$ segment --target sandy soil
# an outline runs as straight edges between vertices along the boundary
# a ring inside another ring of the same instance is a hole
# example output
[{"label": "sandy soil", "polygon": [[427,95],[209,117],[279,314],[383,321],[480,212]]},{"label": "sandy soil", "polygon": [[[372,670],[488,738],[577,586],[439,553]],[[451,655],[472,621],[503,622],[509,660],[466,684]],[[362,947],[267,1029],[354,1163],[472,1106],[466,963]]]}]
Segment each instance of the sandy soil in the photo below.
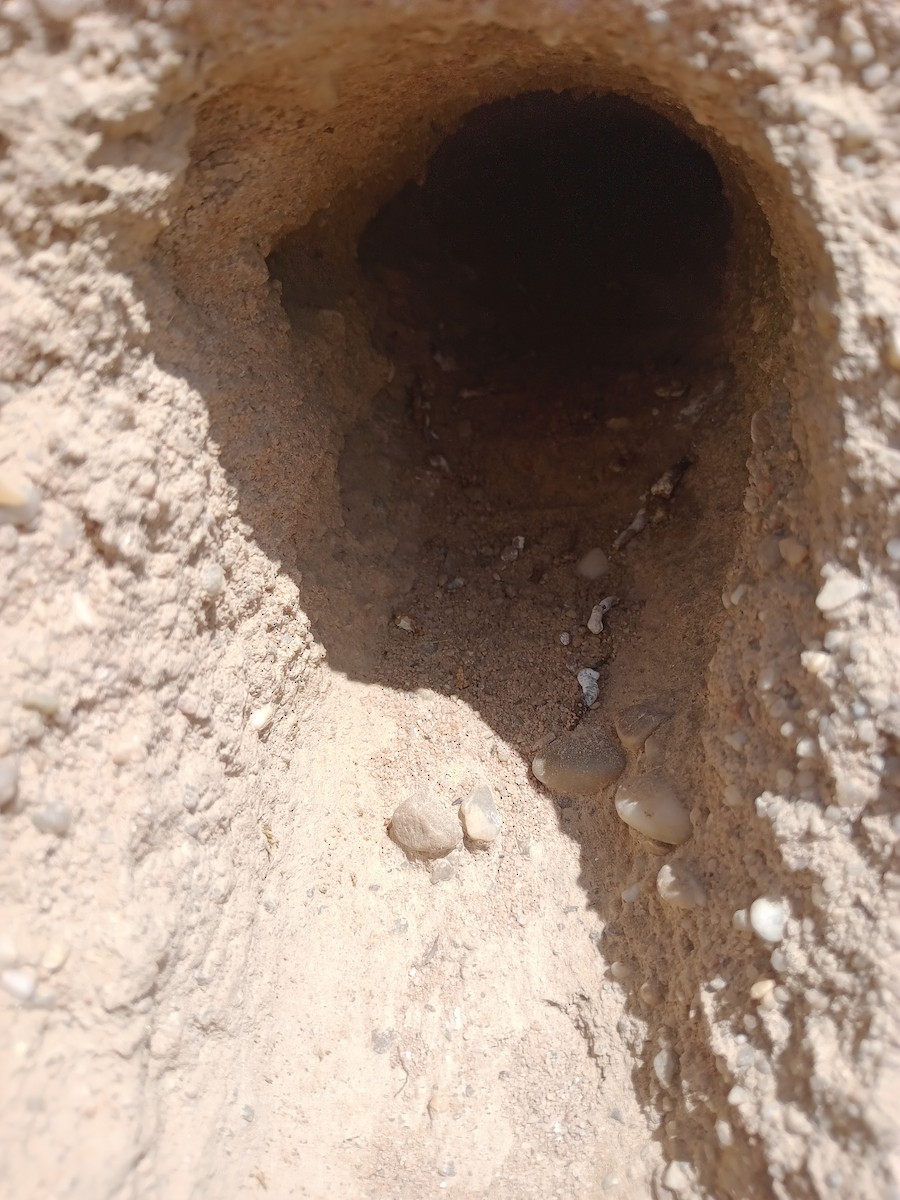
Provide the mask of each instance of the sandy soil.
[{"label": "sandy soil", "polygon": [[[889,9],[776,4],[757,14],[740,4],[358,3],[91,4],[88,0],[9,0],[0,24],[0,553],[3,563],[0,716],[0,998],[4,1127],[0,1186],[16,1197],[362,1196],[878,1198],[900,1195],[897,1143],[898,563],[900,30]],[[640,838],[615,815],[616,782],[588,797],[553,794],[534,778],[531,761],[569,731],[609,731],[627,706],[646,699],[670,714],[621,779],[665,770],[691,820],[691,837],[676,848]],[[426,786],[449,813],[484,784],[496,799],[501,835],[428,861],[411,860],[389,835],[396,806]],[[591,582],[575,569],[592,547],[608,554],[608,572]],[[599,635],[586,628],[594,604],[616,596]],[[576,676],[596,670],[598,700],[588,709]]]}]

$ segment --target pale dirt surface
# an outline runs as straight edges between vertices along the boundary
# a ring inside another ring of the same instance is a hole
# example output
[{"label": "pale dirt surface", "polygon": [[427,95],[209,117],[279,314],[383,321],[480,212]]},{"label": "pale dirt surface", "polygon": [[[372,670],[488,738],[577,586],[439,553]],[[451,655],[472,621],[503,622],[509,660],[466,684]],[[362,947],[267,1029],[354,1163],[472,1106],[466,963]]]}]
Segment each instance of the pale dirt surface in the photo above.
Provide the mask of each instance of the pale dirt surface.
[{"label": "pale dirt surface", "polygon": [[[503,3],[151,3],[102,7],[87,0],[0,3],[0,472],[5,487],[35,486],[42,508],[28,525],[1,525],[0,884],[1,1193],[17,1197],[365,1196],[876,1198],[900,1196],[896,841],[900,782],[897,587],[900,372],[900,28],[892,6]],[[534,751],[581,722],[608,728],[624,706],[646,698],[672,711],[653,748],[691,811],[691,840],[661,854],[618,822],[611,797],[553,798],[529,773]],[[448,881],[407,860],[385,830],[394,807],[424,783],[450,807],[488,782],[504,823],[496,843],[453,851]],[[566,156],[568,119],[546,94],[466,142],[465,114],[494,100],[564,90],[633,97],[657,116],[612,105],[602,126],[622,169]],[[665,862],[692,873],[707,903],[683,910],[660,900],[654,879]],[[744,918],[758,896],[779,900],[788,913],[782,942],[765,944]],[[609,575],[591,585],[574,571],[592,545],[610,552]],[[670,498],[642,500],[655,480],[685,457],[690,463]],[[595,226],[595,189],[633,163],[638,182],[611,188]],[[596,668],[601,698],[586,714],[574,672]],[[618,596],[599,638],[584,629],[593,603]],[[619,552],[611,545],[644,504],[649,525]]]}]

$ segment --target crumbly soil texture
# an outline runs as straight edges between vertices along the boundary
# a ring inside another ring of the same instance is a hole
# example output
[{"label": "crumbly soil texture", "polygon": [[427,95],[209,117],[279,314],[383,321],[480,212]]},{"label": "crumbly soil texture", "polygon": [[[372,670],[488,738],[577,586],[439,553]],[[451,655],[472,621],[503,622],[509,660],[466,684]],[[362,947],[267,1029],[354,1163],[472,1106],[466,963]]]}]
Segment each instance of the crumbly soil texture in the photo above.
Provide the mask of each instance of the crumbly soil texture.
[{"label": "crumbly soil texture", "polygon": [[[514,2],[117,4],[25,0],[0,6],[0,557],[3,565],[0,720],[0,1037],[4,1195],[106,1200],[235,1196],[677,1200],[879,1200],[900,1195],[896,1132],[900,748],[898,428],[900,409],[899,25],[885,8],[777,2],[761,15],[736,2],[659,6]],[[573,744],[606,756],[585,795],[549,787],[547,765]],[[642,834],[620,819],[634,796],[643,797]],[[654,823],[654,795],[674,819]]]}]

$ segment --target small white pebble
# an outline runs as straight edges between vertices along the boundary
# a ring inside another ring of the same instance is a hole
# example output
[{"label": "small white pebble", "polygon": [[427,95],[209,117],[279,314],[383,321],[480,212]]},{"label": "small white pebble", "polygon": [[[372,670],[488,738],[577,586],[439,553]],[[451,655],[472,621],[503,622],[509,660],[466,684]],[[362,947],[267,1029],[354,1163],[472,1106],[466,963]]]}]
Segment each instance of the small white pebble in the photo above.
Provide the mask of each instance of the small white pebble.
[{"label": "small white pebble", "polygon": [[727,1102],[733,1106],[738,1106],[746,1102],[749,1098],[749,1094],[743,1087],[735,1086],[729,1092],[727,1098]]},{"label": "small white pebble", "polygon": [[672,1048],[664,1047],[653,1058],[653,1070],[660,1084],[665,1088],[670,1088],[674,1079],[677,1063],[677,1058]]},{"label": "small white pebble", "polygon": [[772,691],[778,684],[780,680],[780,672],[778,666],[773,663],[768,663],[760,669],[757,678],[757,690],[762,694],[766,694]]},{"label": "small white pebble", "polygon": [[70,947],[65,943],[57,940],[50,943],[41,958],[41,967],[51,974],[59,971],[68,959],[70,952]]},{"label": "small white pebble", "polygon": [[480,785],[460,804],[460,814],[466,835],[470,840],[483,843],[493,842],[499,834],[501,829],[501,820],[496,808],[491,788],[485,785]]},{"label": "small white pebble", "polygon": [[748,589],[746,584],[740,584],[731,592],[730,601],[732,606],[738,606],[746,594]]},{"label": "small white pebble", "polygon": [[751,927],[750,925],[749,912],[745,909],[739,909],[734,912],[732,919],[732,927],[741,932],[749,932]]},{"label": "small white pebble", "polygon": [[39,493],[32,485],[20,482],[7,475],[6,472],[0,472],[0,525],[10,525],[20,527],[26,527],[32,524],[40,510],[41,502]]},{"label": "small white pebble", "polygon": [[217,598],[224,592],[226,583],[224,571],[220,564],[214,562],[205,564],[200,573],[200,586],[203,592],[210,598]]},{"label": "small white pebble", "polygon": [[622,900],[626,903],[633,903],[637,901],[641,895],[642,887],[641,883],[635,883],[624,889],[621,893]]},{"label": "small white pebble", "polygon": [[730,1147],[733,1143],[733,1133],[732,1128],[729,1122],[723,1119],[718,1119],[715,1124],[715,1134],[718,1142],[724,1148]]},{"label": "small white pebble", "polygon": [[[889,81],[891,74],[891,70],[887,63],[879,62],[875,62],[866,67],[861,73],[861,77],[864,85],[869,89],[874,90],[882,87]],[[898,354],[898,361],[900,361],[900,354]]]},{"label": "small white pebble", "polygon": [[60,707],[60,699],[57,693],[48,689],[30,688],[23,693],[21,700],[22,707],[35,711],[47,718],[53,717],[58,711]]},{"label": "small white pebble", "polygon": [[28,1002],[34,997],[37,987],[37,977],[32,969],[25,967],[23,968],[8,968],[0,972],[0,984],[9,995],[19,1002]]},{"label": "small white pebble", "polygon": [[782,901],[771,899],[767,897],[759,897],[750,905],[749,916],[751,928],[762,940],[772,943],[780,942],[783,938],[787,915],[786,907]]},{"label": "small white pebble", "polygon": [[802,665],[808,673],[818,678],[823,678],[829,671],[832,665],[832,656],[824,651],[802,651],[800,657]]},{"label": "small white pebble", "polygon": [[85,630],[94,630],[97,626],[98,620],[87,598],[80,592],[74,592],[71,599],[73,614],[78,624]]},{"label": "small white pebble", "polygon": [[775,981],[771,979],[762,979],[757,981],[750,987],[750,997],[755,1000],[759,1000],[770,994],[775,989]]},{"label": "small white pebble", "polygon": [[670,1162],[663,1173],[662,1181],[663,1185],[675,1194],[679,1194],[691,1188],[694,1181],[693,1173],[688,1163],[675,1160]]},{"label": "small white pebble", "polygon": [[894,537],[889,539],[886,545],[886,551],[892,562],[900,562],[900,537]]},{"label": "small white pebble", "polygon": [[562,632],[559,636],[559,641],[561,645],[565,646],[569,646],[571,642],[571,634],[568,632]]},{"label": "small white pebble", "polygon": [[69,806],[59,802],[48,802],[39,810],[32,815],[32,822],[39,832],[53,834],[59,837],[64,837],[71,827],[72,813]]},{"label": "small white pebble", "polygon": [[810,760],[818,757],[819,749],[819,743],[814,737],[804,737],[799,740],[797,744],[797,753],[799,758]]},{"label": "small white pebble", "polygon": [[627,963],[620,961],[615,961],[610,964],[609,970],[612,977],[619,982],[624,982],[630,979],[633,973],[631,966]]},{"label": "small white pebble", "polygon": [[594,606],[587,622],[587,628],[592,634],[598,635],[604,631],[604,618],[609,611],[618,603],[617,597],[612,596],[608,596]]},{"label": "small white pebble", "polygon": [[249,724],[252,729],[259,732],[268,727],[274,717],[275,709],[274,704],[269,703],[254,711],[249,718]]},{"label": "small white pebble", "polygon": [[145,498],[152,496],[157,486],[158,480],[156,474],[150,470],[143,470],[134,482],[134,489],[137,494]]}]

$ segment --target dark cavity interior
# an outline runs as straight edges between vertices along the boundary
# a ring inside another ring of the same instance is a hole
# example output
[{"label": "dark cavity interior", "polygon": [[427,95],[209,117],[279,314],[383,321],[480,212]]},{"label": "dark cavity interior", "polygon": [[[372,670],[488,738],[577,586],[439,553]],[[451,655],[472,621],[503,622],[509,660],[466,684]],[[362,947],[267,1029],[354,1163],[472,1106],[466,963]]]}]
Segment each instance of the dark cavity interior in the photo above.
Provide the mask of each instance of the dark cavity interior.
[{"label": "dark cavity interior", "polygon": [[[670,699],[681,716],[668,727],[689,745],[700,722],[705,673],[724,613],[720,595],[741,520],[747,446],[747,395],[728,365],[739,298],[754,291],[749,282],[732,280],[745,224],[735,234],[718,170],[707,151],[659,114],[624,97],[543,93],[522,95],[475,110],[438,146],[420,183],[410,182],[371,219],[355,246],[342,245],[340,203],[283,242],[269,261],[299,339],[331,325],[315,314],[352,296],[353,328],[365,313],[369,336],[393,365],[393,377],[345,435],[338,470],[342,524],[303,549],[304,600],[336,670],[408,693],[419,687],[456,694],[528,760],[539,740],[586,719],[606,721],[624,705],[647,696]],[[577,562],[594,547],[608,555],[608,569],[591,580],[576,571]],[[597,671],[599,698],[589,714],[578,679],[583,670]],[[601,634],[586,627],[595,604],[615,596]],[[363,273],[348,282],[354,249]]]},{"label": "dark cavity interior", "polygon": [[406,318],[467,358],[495,364],[525,357],[551,360],[556,367],[679,365],[710,354],[718,335],[730,218],[717,168],[707,152],[662,116],[622,96],[533,93],[489,105],[472,112],[432,156],[423,183],[409,183],[372,221],[361,238],[358,257],[370,279],[384,279],[389,272],[400,272],[408,278]]}]

